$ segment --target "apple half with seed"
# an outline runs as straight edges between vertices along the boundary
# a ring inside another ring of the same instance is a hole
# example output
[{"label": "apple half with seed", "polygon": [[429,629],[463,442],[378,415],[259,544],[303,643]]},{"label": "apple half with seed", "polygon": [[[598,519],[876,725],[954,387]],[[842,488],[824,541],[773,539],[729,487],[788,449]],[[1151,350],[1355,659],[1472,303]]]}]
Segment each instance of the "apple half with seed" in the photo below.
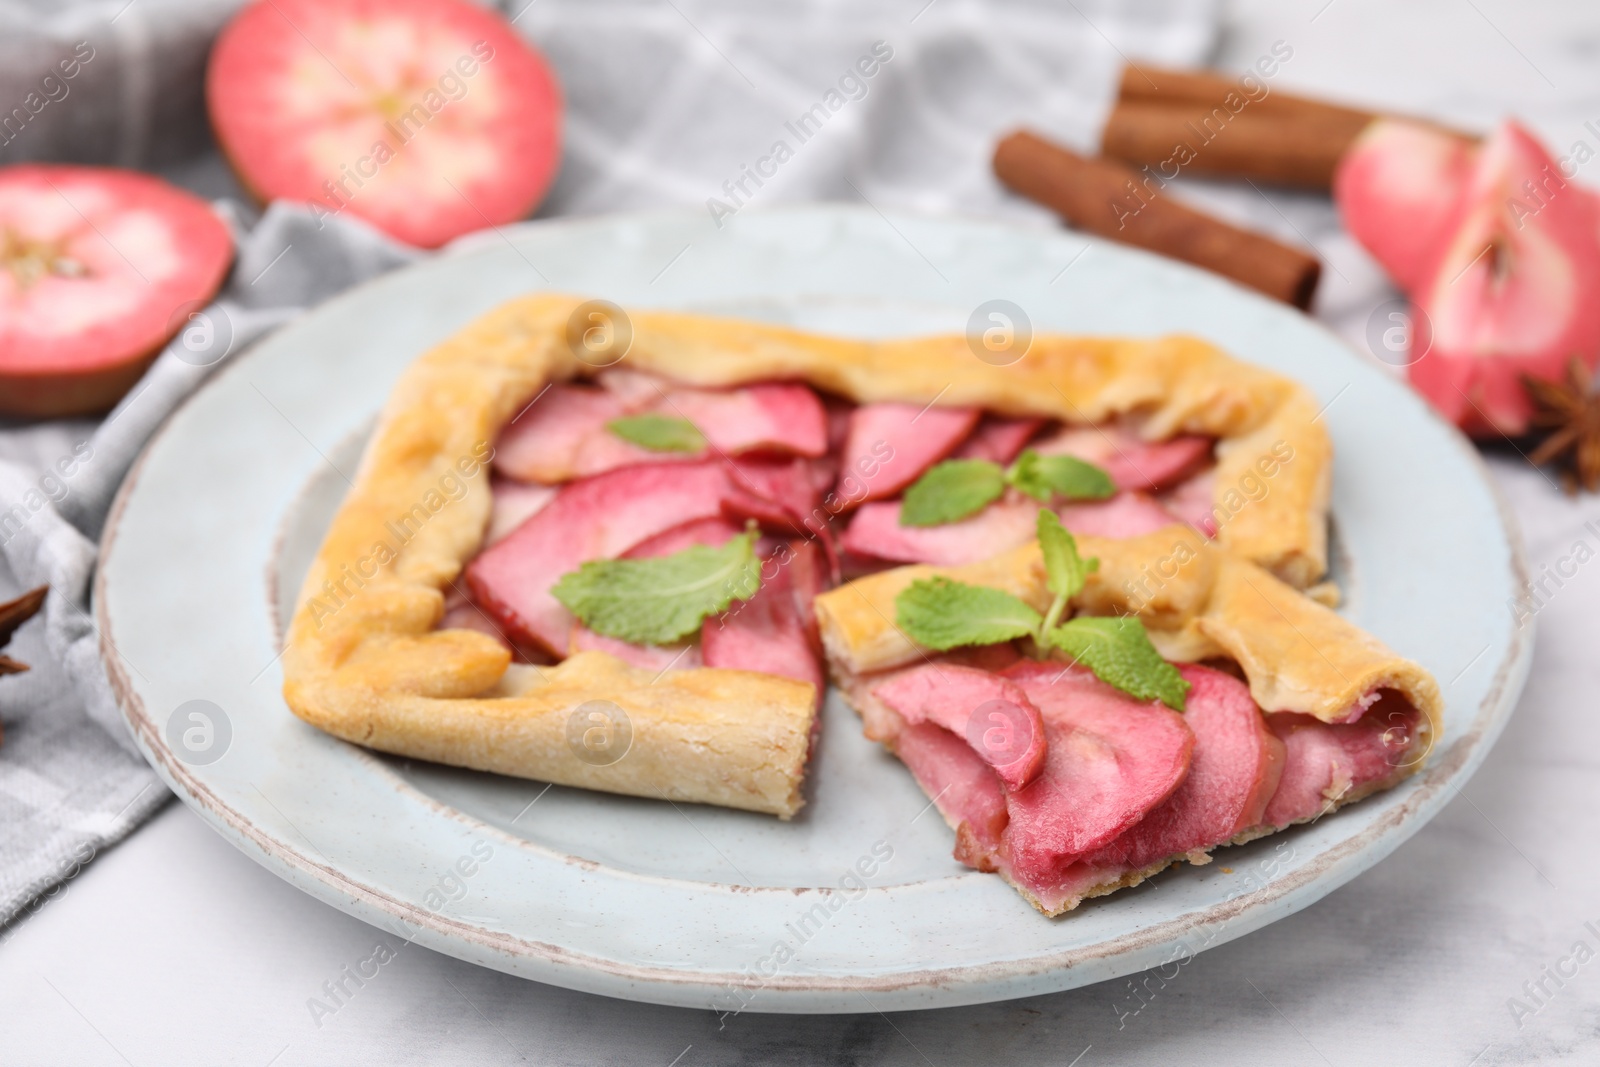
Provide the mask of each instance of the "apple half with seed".
[{"label": "apple half with seed", "polygon": [[281,199],[308,202],[319,217],[349,213],[408,243],[431,248],[471,231],[524,219],[542,199],[558,168],[561,125],[559,85],[544,60],[499,14],[460,0],[259,0],[243,9],[220,36],[211,56],[206,85],[208,108],[218,141],[244,187],[261,202]]},{"label": "apple half with seed", "polygon": [[218,289],[234,257],[230,230],[205,201],[150,175],[114,169],[74,166],[19,165],[0,169],[0,414],[38,418],[91,414],[108,410],[134,385],[163,346]]},{"label": "apple half with seed", "polygon": [[1412,384],[1441,414],[1475,437],[1518,436],[1528,431],[1533,408],[1522,379],[1562,381],[1573,358],[1591,371],[1600,363],[1600,199],[1575,182],[1527,130],[1514,121],[1504,122],[1478,146],[1425,125],[1383,118],[1366,130],[1341,162],[1333,187],[1343,221],[1408,295],[1432,345],[1413,354],[1407,373]]}]

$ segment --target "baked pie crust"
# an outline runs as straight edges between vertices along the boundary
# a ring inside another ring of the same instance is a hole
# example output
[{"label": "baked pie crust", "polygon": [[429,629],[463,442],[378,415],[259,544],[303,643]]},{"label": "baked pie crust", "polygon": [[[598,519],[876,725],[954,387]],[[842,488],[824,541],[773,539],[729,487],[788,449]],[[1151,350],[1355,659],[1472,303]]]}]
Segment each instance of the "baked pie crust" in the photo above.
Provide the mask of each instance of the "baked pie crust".
[{"label": "baked pie crust", "polygon": [[[1189,527],[1176,525],[1129,539],[1108,539],[1084,535],[1075,538],[1081,555],[1100,559],[1072,606],[1089,615],[1138,614],[1162,657],[1178,663],[1227,658],[1240,666],[1255,702],[1263,711],[1307,714],[1328,723],[1341,723],[1370,692],[1395,690],[1423,715],[1423,726],[1410,741],[1412,748],[1425,754],[1442,728],[1442,698],[1435,678],[1415,662],[1403,658],[1329,608],[1285,584],[1263,568],[1210,543]],[[942,575],[958,582],[1004,589],[1044,612],[1052,600],[1036,541],[983,563],[954,567],[906,566],[863,577],[820,595],[815,602],[824,645],[836,677],[851,678],[911,664],[928,655],[892,624],[896,596],[915,580]],[[1417,758],[1403,762],[1412,771],[1422,762]]]},{"label": "baked pie crust", "polygon": [[[580,298],[540,293],[506,303],[416,360],[395,384],[353,484],[306,577],[286,639],[284,696],[295,715],[336,736],[386,753],[631,795],[718,804],[788,817],[797,812],[815,714],[813,686],[772,675],[710,667],[649,673],[601,652],[582,652],[548,668],[513,665],[507,648],[481,632],[436,629],[449,591],[482,544],[491,509],[489,477],[480,460],[506,424],[550,383],[594,373],[567,338]],[[1134,419],[1148,440],[1189,432],[1215,436],[1217,498],[1229,516],[1213,546],[1195,537],[1194,581],[1163,579],[1141,611],[1169,650],[1237,654],[1264,706],[1332,707],[1343,695],[1294,642],[1261,620],[1275,610],[1324,627],[1322,652],[1413,690],[1436,722],[1437,696],[1417,667],[1384,661],[1373,641],[1295,593],[1324,575],[1331,447],[1310,394],[1292,380],[1240,362],[1195,337],[1134,340],[1038,336],[1020,361],[1001,368],[977,359],[962,335],[876,342],[834,339],[770,325],[678,313],[633,314],[626,365],[692,386],[721,387],[773,380],[798,380],[862,403],[884,401],[980,407],[994,413],[1094,424],[1120,417]],[[907,572],[903,569],[828,594],[827,635],[836,663],[859,665],[905,655],[885,617],[875,623],[847,606]],[[1120,543],[1082,539],[1103,566],[1083,605],[1089,611],[1126,609],[1111,575],[1164,567],[1174,530]],[[627,757],[602,767],[578,758],[567,739],[572,712],[591,699],[607,701],[624,711],[633,731]],[[1239,508],[1222,498],[1255,474],[1264,456],[1288,453],[1265,495]],[[989,565],[1037,600],[1037,559],[1025,548]],[[433,509],[446,477],[466,483],[460,498]],[[393,524],[416,513],[420,501],[430,514],[401,540]]]}]

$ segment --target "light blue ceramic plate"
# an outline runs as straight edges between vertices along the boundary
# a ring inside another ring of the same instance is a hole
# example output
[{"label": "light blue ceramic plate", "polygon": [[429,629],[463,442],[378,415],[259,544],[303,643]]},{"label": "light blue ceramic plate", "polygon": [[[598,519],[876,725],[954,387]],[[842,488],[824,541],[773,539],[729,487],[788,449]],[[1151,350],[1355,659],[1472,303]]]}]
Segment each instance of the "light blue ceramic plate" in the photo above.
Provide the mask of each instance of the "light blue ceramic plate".
[{"label": "light blue ceramic plate", "polygon": [[[1238,937],[1310,904],[1383,858],[1439,810],[1483,759],[1510,713],[1528,668],[1532,632],[1517,629],[1507,605],[1523,572],[1512,533],[1474,452],[1414,396],[1305,317],[1194,269],[1073,234],[820,206],[737,216],[720,232],[698,211],[527,224],[384,278],[323,305],[235,360],[167,423],[124,486],[106,533],[96,592],[104,653],[129,722],[153,765],[182,798],[246,853],[312,895],[444,953],[542,981],[625,998],[725,1010],[847,1012],[954,1005],[1050,992],[1141,970]],[[540,287],[593,295],[634,307],[681,308],[875,336],[963,330],[974,307],[996,297],[1019,303],[1039,330],[1140,335],[1191,330],[1239,356],[1301,379],[1322,398],[1337,453],[1333,498],[1338,568],[1350,618],[1435,673],[1446,693],[1446,730],[1425,771],[1400,787],[1312,825],[1225,852],[1210,867],[1184,867],[1053,921],[1041,917],[996,877],[968,871],[950,859],[952,837],[901,765],[862,738],[856,718],[832,697],[803,815],[787,825],[764,816],[603,795],[374,756],[295,720],[279,696],[278,629],[392,382],[411,359],[503,300]],[[204,725],[175,712],[196,699],[221,709],[208,750],[196,757]]]}]

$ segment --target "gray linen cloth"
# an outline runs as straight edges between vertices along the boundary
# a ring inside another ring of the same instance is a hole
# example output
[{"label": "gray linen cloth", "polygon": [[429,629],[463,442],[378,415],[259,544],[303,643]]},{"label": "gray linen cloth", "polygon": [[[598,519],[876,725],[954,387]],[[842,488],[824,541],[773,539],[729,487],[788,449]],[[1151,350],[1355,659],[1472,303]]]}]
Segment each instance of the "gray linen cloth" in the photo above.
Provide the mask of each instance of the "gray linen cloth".
[{"label": "gray linen cloth", "polygon": [[[563,86],[566,105],[563,167],[541,215],[588,213],[688,203],[716,215],[788,200],[839,199],[901,209],[1033,214],[1007,199],[989,174],[988,159],[996,135],[1022,122],[1091,148],[1126,56],[1177,64],[1200,62],[1216,40],[1216,0],[1102,0],[1095,2],[896,0],[751,3],[734,0],[508,0],[506,14],[549,58]],[[133,747],[101,667],[89,596],[97,539],[115,489],[152,431],[215,368],[172,346],[106,419],[0,424],[0,599],[45,582],[53,588],[43,615],[23,628],[10,651],[34,670],[0,680],[0,923],[9,920],[151,814],[168,795]],[[320,224],[304,209],[276,203],[257,222],[212,149],[204,115],[203,78],[208,45],[238,5],[237,0],[0,0],[0,164],[44,159],[153,169],[210,197],[235,221],[240,257],[212,316],[232,337],[226,358],[317,300],[420,255],[343,216]],[[792,150],[780,163],[761,163],[781,140]],[[758,166],[776,172],[758,185],[746,175]],[[857,65],[869,53],[878,59],[869,77]]]}]

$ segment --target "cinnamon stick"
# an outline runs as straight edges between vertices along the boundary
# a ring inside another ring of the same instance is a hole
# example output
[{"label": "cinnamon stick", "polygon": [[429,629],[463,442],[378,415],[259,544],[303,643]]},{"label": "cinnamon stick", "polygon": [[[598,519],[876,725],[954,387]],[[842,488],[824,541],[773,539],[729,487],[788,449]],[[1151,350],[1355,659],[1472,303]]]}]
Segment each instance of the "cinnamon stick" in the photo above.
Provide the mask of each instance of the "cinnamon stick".
[{"label": "cinnamon stick", "polygon": [[1245,110],[1234,114],[1222,104],[1210,109],[1193,103],[1169,104],[1127,99],[1116,104],[1103,131],[1101,150],[1104,155],[1140,167],[1148,167],[1167,181],[1180,175],[1242,176],[1282,186],[1319,190],[1329,190],[1339,162],[1364,126],[1322,116],[1291,119]]},{"label": "cinnamon stick", "polygon": [[1182,71],[1131,63],[1124,68],[1119,87],[1119,101],[1170,105],[1197,104],[1208,110],[1217,106],[1227,106],[1230,92],[1248,103],[1245,109],[1256,115],[1291,121],[1317,121],[1328,127],[1347,129],[1352,137],[1377,116],[1374,112],[1324,102],[1271,89],[1263,79],[1232,78],[1209,71]]},{"label": "cinnamon stick", "polygon": [[[44,604],[48,591],[48,586],[41,586],[13,599],[0,604],[0,650],[4,649],[14,632],[36,614]],[[28,665],[0,652],[0,675],[20,673],[29,670]]]},{"label": "cinnamon stick", "polygon": [[1196,175],[1239,176],[1302,189],[1329,190],[1340,159],[1366,127],[1380,117],[1402,117],[1471,141],[1471,135],[1421,119],[1383,114],[1321,101],[1272,89],[1265,78],[1248,71],[1237,79],[1207,71],[1181,71],[1130,63],[1123,69],[1118,98],[1102,136],[1102,154],[1155,171],[1168,180],[1181,171]]},{"label": "cinnamon stick", "polygon": [[1243,230],[1178,203],[1151,176],[1110,160],[1085,158],[1029,132],[1016,131],[997,144],[993,164],[998,179],[1013,190],[1057,212],[1073,225],[1104,237],[1144,248],[1208,269],[1303,310],[1309,307],[1321,270],[1316,258],[1260,234]]}]

